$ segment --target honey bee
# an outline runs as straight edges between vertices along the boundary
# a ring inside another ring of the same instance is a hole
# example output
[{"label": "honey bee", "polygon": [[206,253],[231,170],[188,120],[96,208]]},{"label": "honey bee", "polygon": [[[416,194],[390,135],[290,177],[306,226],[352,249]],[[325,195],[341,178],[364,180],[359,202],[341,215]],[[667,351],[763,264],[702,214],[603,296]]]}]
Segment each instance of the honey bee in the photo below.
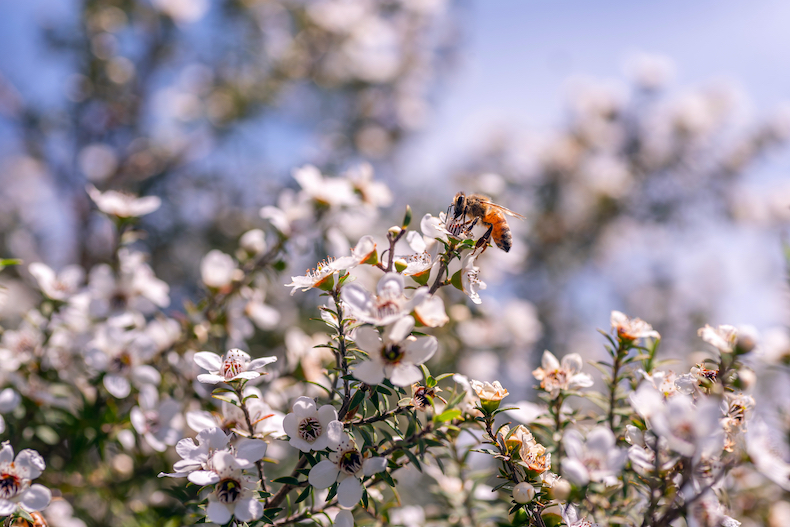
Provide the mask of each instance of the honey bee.
[{"label": "honey bee", "polygon": [[462,192],[458,192],[455,197],[452,205],[454,220],[467,217],[472,218],[461,225],[461,229],[466,232],[470,232],[472,228],[478,221],[489,228],[486,232],[477,242],[476,248],[485,247],[492,237],[497,247],[508,252],[512,246],[512,234],[506,219],[506,214],[523,220],[525,217],[493,202],[486,196],[479,194],[472,194],[467,196]]}]

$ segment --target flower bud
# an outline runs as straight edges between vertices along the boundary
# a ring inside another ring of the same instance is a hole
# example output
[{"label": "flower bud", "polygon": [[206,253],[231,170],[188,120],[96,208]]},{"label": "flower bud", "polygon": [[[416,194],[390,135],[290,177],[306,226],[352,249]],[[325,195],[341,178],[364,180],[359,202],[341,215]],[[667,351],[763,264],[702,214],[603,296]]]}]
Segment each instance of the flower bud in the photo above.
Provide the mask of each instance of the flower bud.
[{"label": "flower bud", "polygon": [[402,228],[398,226],[394,226],[388,229],[388,237],[393,238],[393,239],[398,236],[401,232]]},{"label": "flower bud", "polygon": [[490,414],[499,408],[502,399],[508,395],[508,391],[502,387],[498,380],[493,382],[495,383],[481,382],[473,379],[470,384],[475,391],[480,400],[483,410]]},{"label": "flower bud", "polygon": [[397,272],[401,273],[402,272],[408,267],[408,264],[405,259],[401,258],[394,260],[394,266]]},{"label": "flower bud", "polygon": [[745,368],[741,368],[737,373],[736,383],[737,387],[745,391],[749,391],[753,387],[757,380],[755,372],[753,370]]},{"label": "flower bud", "polygon": [[749,353],[757,346],[757,339],[756,330],[751,327],[746,327],[744,328],[739,328],[739,330],[735,346],[735,353],[738,355]]},{"label": "flower bud", "polygon": [[554,500],[563,501],[567,500],[570,495],[572,489],[570,483],[566,480],[560,478],[549,490],[549,494]]},{"label": "flower bud", "polygon": [[534,499],[536,492],[533,486],[526,482],[523,482],[516,484],[513,490],[513,498],[517,503],[524,504],[531,502]]}]

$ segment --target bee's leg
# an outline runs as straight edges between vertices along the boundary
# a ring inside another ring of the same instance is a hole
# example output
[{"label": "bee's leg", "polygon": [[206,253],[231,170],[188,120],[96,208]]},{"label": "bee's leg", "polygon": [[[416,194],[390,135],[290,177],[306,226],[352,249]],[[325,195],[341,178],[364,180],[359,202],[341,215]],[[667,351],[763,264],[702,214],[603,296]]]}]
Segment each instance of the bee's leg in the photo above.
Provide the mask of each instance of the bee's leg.
[{"label": "bee's leg", "polygon": [[474,227],[477,223],[479,219],[479,218],[475,217],[471,222],[467,222],[465,226],[464,231],[467,235],[471,234],[471,232]]},{"label": "bee's leg", "polygon": [[476,250],[482,247],[481,255],[483,251],[484,252],[487,247],[490,240],[493,228],[493,225],[491,225],[482,237],[476,242],[475,249]]}]

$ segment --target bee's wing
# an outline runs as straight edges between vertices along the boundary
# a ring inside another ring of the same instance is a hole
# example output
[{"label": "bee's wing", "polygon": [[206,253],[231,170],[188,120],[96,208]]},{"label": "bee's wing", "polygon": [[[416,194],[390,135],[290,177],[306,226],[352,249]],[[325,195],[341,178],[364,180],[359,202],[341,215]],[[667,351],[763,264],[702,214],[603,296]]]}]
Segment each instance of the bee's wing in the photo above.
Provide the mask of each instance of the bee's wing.
[{"label": "bee's wing", "polygon": [[490,201],[485,201],[485,203],[497,209],[510,216],[512,216],[522,220],[526,219],[524,216],[510,210],[500,205],[494,203]]}]

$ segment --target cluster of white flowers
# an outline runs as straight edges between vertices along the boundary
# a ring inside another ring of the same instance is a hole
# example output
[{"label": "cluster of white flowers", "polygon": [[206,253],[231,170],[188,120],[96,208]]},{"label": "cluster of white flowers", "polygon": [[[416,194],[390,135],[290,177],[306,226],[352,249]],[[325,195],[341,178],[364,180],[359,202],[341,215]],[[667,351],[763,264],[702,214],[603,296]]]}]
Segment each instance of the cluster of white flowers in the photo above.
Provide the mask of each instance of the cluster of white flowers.
[{"label": "cluster of white flowers", "polygon": [[[200,263],[205,300],[187,308],[185,317],[162,312],[170,303],[168,286],[154,275],[143,254],[121,243],[115,265],[100,264],[86,274],[70,268],[57,273],[39,262],[29,269],[46,300],[0,340],[3,380],[9,384],[0,394],[0,411],[8,417],[7,427],[16,431],[33,405],[78,414],[106,403],[124,422],[104,421],[89,434],[102,434],[116,474],[132,474],[136,467],[132,455],[177,457],[167,477],[184,478],[198,487],[188,508],[213,523],[243,522],[280,523],[330,515],[336,525],[351,527],[359,516],[371,514],[382,520],[412,524],[433,515],[448,523],[458,514],[504,514],[495,507],[509,501],[511,522],[584,526],[603,524],[611,513],[632,522],[666,526],[682,515],[690,526],[738,525],[723,494],[738,487],[726,477],[737,467],[747,467],[788,489],[789,462],[771,445],[776,432],[755,414],[751,358],[765,355],[760,338],[748,327],[706,326],[698,331],[711,356],[679,374],[655,367],[660,335],[648,322],[612,311],[606,347],[612,362],[596,362],[603,375],[597,387],[580,353],[567,353],[560,359],[547,350],[533,373],[540,403],[522,402],[507,408],[508,389],[485,368],[472,368],[474,380],[454,373],[432,374],[428,365],[452,343],[441,339],[453,328],[461,344],[473,349],[512,349],[537,343],[543,330],[531,304],[515,300],[508,305],[520,318],[494,321],[482,292],[488,239],[474,230],[476,222],[450,207],[447,213],[423,215],[418,232],[410,230],[411,212],[381,240],[367,233],[344,254],[326,260],[305,275],[291,277],[290,292],[316,290],[330,301],[319,307],[328,334],[307,334],[293,326],[285,335],[286,361],[230,346],[252,340],[255,326],[272,328],[292,316],[263,303],[268,289],[253,276],[258,266],[272,263],[283,246],[270,246],[262,230],[247,230],[233,256],[213,250]],[[36,515],[50,503],[51,491],[30,481],[42,475],[44,459],[33,450],[25,449],[15,458],[8,443],[0,453],[0,515]],[[404,467],[421,468],[440,485],[434,494],[447,502],[446,513],[405,507],[390,511],[384,490],[412,477]],[[311,168],[297,172],[302,198],[317,207],[359,206],[359,194],[348,189],[348,178],[330,180]],[[98,207],[116,218],[120,228],[152,207],[115,196],[107,199],[92,189]],[[478,484],[468,479],[466,461],[472,450],[498,467],[496,479]],[[59,442],[42,422],[30,434],[46,445]],[[221,354],[203,350],[222,340],[231,348]],[[584,397],[602,409],[597,413],[574,402]],[[57,378],[61,388],[48,391],[46,381]],[[501,423],[504,412],[524,424]],[[289,244],[286,227],[276,226]],[[269,209],[273,225],[281,217]]]}]

